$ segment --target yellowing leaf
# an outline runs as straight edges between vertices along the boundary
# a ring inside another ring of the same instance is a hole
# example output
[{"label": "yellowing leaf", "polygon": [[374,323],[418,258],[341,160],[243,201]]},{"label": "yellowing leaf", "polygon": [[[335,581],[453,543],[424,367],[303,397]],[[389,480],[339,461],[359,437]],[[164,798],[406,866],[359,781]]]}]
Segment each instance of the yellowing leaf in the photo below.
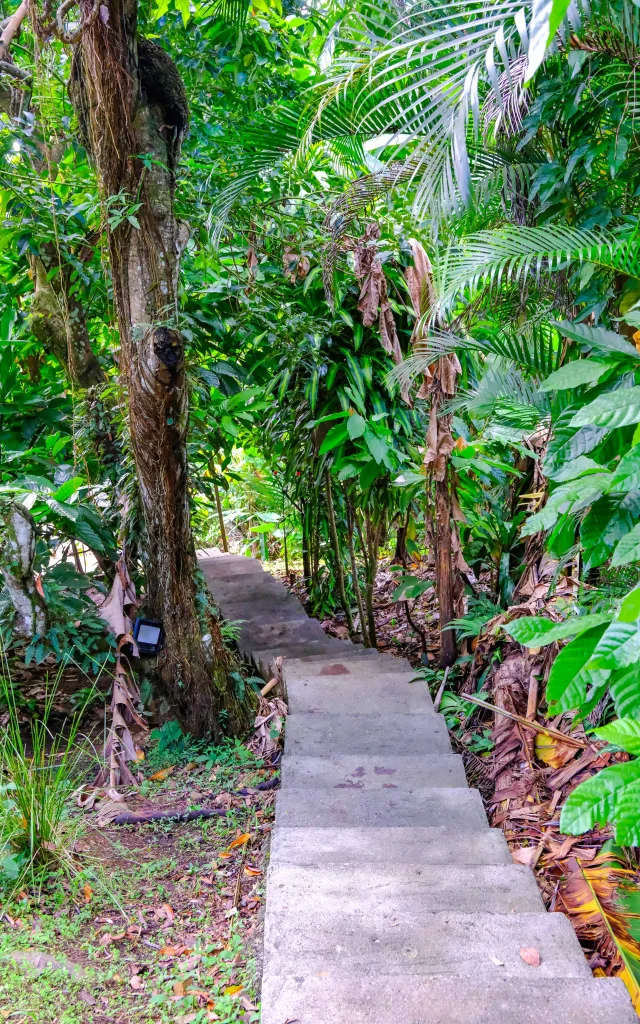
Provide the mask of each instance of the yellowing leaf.
[{"label": "yellowing leaf", "polygon": [[243,987],[242,985],[234,985],[224,988],[224,995],[232,996],[237,994],[242,991]]},{"label": "yellowing leaf", "polygon": [[624,969],[617,975],[624,983],[628,991],[635,1010],[640,1016],[640,986],[638,981],[627,965],[625,964]]},{"label": "yellowing leaf", "polygon": [[161,770],[149,776],[149,780],[156,781],[162,781],[170,775],[175,769],[175,765]]},{"label": "yellowing leaf", "polygon": [[537,732],[535,739],[535,753],[537,759],[555,769],[559,769],[569,762],[576,754],[578,750],[575,746],[569,743],[564,743],[556,737],[546,732]]},{"label": "yellowing leaf", "polygon": [[86,904],[91,901],[93,895],[93,891],[90,885],[86,883],[83,890]]},{"label": "yellowing leaf", "polygon": [[250,866],[245,866],[244,873],[249,876],[259,876],[263,873],[258,869],[254,868]]},{"label": "yellowing leaf", "polygon": [[251,833],[244,833],[232,841],[229,845],[229,849],[232,849],[244,845],[249,841],[251,837]]}]

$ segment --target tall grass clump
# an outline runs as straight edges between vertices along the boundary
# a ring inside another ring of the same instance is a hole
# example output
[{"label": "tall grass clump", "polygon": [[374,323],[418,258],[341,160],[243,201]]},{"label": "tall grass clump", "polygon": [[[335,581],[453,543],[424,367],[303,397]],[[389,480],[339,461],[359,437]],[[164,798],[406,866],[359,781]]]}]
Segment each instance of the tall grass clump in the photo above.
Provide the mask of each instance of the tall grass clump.
[{"label": "tall grass clump", "polygon": [[82,747],[77,743],[81,711],[66,721],[63,729],[56,732],[50,727],[59,674],[46,693],[44,707],[25,721],[19,712],[7,659],[0,655],[0,702],[5,705],[7,722],[0,735],[0,892],[10,893],[22,885],[40,885],[48,873],[61,867],[73,868],[72,850],[82,825],[81,820],[72,818],[70,797],[78,778]]}]

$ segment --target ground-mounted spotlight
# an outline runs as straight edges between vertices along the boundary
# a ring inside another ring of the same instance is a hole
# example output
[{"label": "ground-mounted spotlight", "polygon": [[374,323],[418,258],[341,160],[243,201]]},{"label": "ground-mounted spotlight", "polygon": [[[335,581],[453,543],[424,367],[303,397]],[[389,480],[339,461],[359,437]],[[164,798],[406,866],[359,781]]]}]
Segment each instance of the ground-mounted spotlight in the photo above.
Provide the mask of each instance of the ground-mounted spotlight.
[{"label": "ground-mounted spotlight", "polygon": [[141,654],[150,655],[155,655],[159,653],[162,648],[164,641],[164,632],[162,622],[141,618],[137,618],[135,622],[133,633],[133,637]]}]

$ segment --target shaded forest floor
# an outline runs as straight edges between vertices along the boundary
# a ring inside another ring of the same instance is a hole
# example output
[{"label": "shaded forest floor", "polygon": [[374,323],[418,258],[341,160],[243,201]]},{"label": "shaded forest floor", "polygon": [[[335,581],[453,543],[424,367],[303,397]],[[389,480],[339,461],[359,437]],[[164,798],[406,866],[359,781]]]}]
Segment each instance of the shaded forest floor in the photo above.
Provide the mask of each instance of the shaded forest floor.
[{"label": "shaded forest floor", "polygon": [[264,872],[275,797],[273,791],[238,794],[273,775],[240,744],[199,750],[196,762],[188,749],[158,754],[157,748],[141,766],[139,787],[126,793],[127,808],[136,813],[207,805],[227,812],[226,816],[184,823],[161,821],[137,826],[100,825],[101,813],[109,818],[108,793],[96,810],[76,812],[81,829],[70,850],[69,869],[48,877],[39,895],[17,892],[10,906],[4,906],[0,928],[0,1020],[28,1024],[136,1024],[149,1021],[183,1024],[194,1021],[256,1022],[264,890]]}]

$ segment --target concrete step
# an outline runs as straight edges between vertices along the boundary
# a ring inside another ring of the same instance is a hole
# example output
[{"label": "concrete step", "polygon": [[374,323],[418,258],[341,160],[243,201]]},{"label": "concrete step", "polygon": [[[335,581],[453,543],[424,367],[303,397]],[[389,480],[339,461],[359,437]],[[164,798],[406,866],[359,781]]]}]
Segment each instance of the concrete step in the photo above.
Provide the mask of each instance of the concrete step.
[{"label": "concrete step", "polygon": [[246,623],[243,627],[238,647],[250,654],[255,650],[260,650],[266,648],[277,648],[280,654],[285,655],[289,644],[307,643],[311,641],[323,641],[326,636],[318,621],[304,617],[294,617],[287,621],[266,622],[258,620]]},{"label": "concrete step", "polygon": [[[306,615],[299,602],[279,586],[273,589],[260,587],[255,588],[251,593],[237,594],[216,594],[216,605],[226,612],[227,607],[244,618],[255,617],[256,606],[267,609],[271,606],[279,606],[284,605],[298,610]],[[251,609],[252,615],[248,614]]]},{"label": "concrete step", "polygon": [[[304,664],[318,660],[327,661],[341,661],[364,658],[375,656],[377,652],[359,645],[325,635],[321,638],[301,644],[290,644],[286,647],[289,653],[286,658],[285,665],[297,660]],[[268,667],[273,664],[273,659],[280,654],[280,648],[277,646],[251,651],[251,658],[256,665],[261,664]]]},{"label": "concrete step", "polygon": [[350,755],[331,755],[323,757],[307,757],[287,754],[282,763],[282,787],[299,787],[310,786],[314,788],[374,790],[413,789],[423,787],[449,787],[464,788],[467,784],[462,758],[458,755],[443,754],[433,757]]},{"label": "concrete step", "polygon": [[401,827],[416,826],[421,827],[446,826],[452,834],[488,830],[488,824],[481,798],[476,789],[449,789],[361,790],[331,790],[320,788],[286,786],[277,796],[277,823],[282,826],[313,827]]},{"label": "concrete step", "polygon": [[481,978],[490,985],[499,966],[501,975],[531,978],[532,968],[521,958],[520,949],[536,949],[542,960],[535,974],[539,978],[591,978],[591,972],[571,924],[562,913],[428,913],[419,915],[411,910],[406,914],[394,910],[394,917],[385,924],[376,924],[363,914],[331,913],[317,907],[314,899],[300,906],[289,906],[285,912],[276,914],[267,907],[265,927],[265,970],[276,974],[307,975],[327,970],[348,970],[358,974],[384,973],[417,976],[442,975]]},{"label": "concrete step", "polygon": [[397,714],[420,714],[433,709],[433,704],[426,682],[411,682],[415,677],[413,673],[394,671],[390,672],[378,664],[377,660],[365,659],[364,662],[333,662],[325,665],[325,675],[300,675],[297,671],[284,667],[284,673],[290,713],[311,712],[352,713],[354,710],[363,715],[392,713]]},{"label": "concrete step", "polygon": [[243,601],[227,602],[220,606],[226,618],[233,619],[241,619],[248,623],[260,625],[267,625],[284,622],[295,622],[306,623],[311,621],[306,614],[297,600],[286,595],[281,599],[275,600],[271,597],[262,596],[250,601]]},{"label": "concrete step", "polygon": [[474,978],[446,977],[413,978],[404,985],[397,976],[378,973],[374,976],[328,971],[306,976],[278,976],[269,972],[263,979],[261,1024],[413,1024],[637,1024],[638,1019],[620,979],[545,979],[537,976],[533,967],[529,976],[516,979],[501,974],[497,966],[492,985]]},{"label": "concrete step", "polygon": [[253,572],[248,573],[237,573],[232,576],[215,578],[215,597],[217,601],[235,599],[246,596],[249,600],[253,593],[280,593],[290,596],[288,591],[281,582],[266,572]]},{"label": "concrete step", "polygon": [[[387,673],[394,672],[408,675],[412,678],[418,677],[418,670],[413,668],[407,659],[380,652],[371,648],[364,648],[347,640],[336,640],[342,645],[343,653],[342,660],[348,660],[347,668],[355,674],[359,671],[367,669],[367,662],[373,657],[376,669]],[[345,675],[344,671],[339,671],[340,661],[326,656],[297,657],[292,656],[287,659],[286,670],[301,677],[312,679],[317,677],[321,679],[329,675]]]},{"label": "concrete step", "polygon": [[359,865],[398,863],[418,865],[465,864],[513,864],[502,830],[489,828],[466,832],[450,828],[449,825],[370,827],[291,827],[278,820],[272,836],[270,854],[272,862],[315,866],[332,864]]},{"label": "concrete step", "polygon": [[445,720],[432,712],[426,711],[422,714],[339,714],[323,713],[292,714],[287,717],[285,747],[287,753],[306,756],[327,756],[331,754],[368,754],[374,752],[379,755],[402,755],[409,751],[418,756],[452,752]]},{"label": "concrete step", "polygon": [[[287,644],[286,649],[293,656],[285,655],[284,665],[288,664],[290,660],[313,661],[317,659],[342,662],[348,660],[375,655],[375,652],[336,638],[325,635],[309,642]],[[262,674],[270,674],[276,657],[283,655],[283,649],[282,645],[250,651],[250,656],[253,663]]]},{"label": "concrete step", "polygon": [[306,916],[313,911],[314,918],[325,917],[337,934],[344,928],[373,928],[378,934],[413,920],[417,922],[424,915],[444,912],[467,914],[478,912],[501,914],[528,913],[546,914],[536,881],[530,869],[520,865],[437,865],[385,864],[304,866],[271,862],[268,875],[269,911],[280,928],[290,928],[293,933],[304,933]]},{"label": "concrete step", "polygon": [[218,581],[238,575],[245,575],[251,573],[263,573],[264,569],[260,562],[254,559],[236,555],[228,554],[206,559],[199,559],[198,564],[206,579]]}]

